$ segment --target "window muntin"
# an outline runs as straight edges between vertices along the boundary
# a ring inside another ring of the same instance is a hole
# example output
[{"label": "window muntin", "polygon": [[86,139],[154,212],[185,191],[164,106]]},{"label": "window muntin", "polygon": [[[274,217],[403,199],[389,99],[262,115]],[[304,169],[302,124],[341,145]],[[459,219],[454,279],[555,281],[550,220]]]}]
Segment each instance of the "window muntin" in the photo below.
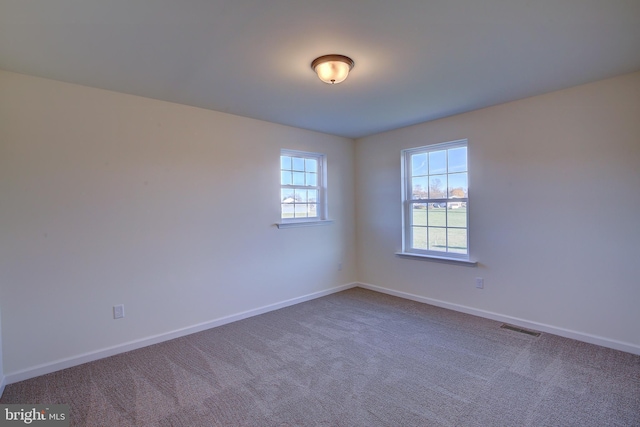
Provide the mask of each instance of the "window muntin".
[{"label": "window muntin", "polygon": [[285,222],[292,221],[316,221],[325,219],[324,188],[325,157],[321,154],[289,150],[281,150],[280,163],[281,185],[281,220]]},{"label": "window muntin", "polygon": [[469,231],[468,211],[469,210],[467,140],[451,142],[410,149],[402,151],[403,168],[403,252],[469,260]]}]

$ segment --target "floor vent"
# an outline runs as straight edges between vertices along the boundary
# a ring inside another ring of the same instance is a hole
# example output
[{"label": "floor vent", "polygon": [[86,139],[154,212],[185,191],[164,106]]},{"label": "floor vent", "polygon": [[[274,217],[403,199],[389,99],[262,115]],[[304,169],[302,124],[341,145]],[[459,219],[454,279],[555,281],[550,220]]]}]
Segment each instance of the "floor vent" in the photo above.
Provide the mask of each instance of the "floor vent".
[{"label": "floor vent", "polygon": [[539,332],[537,332],[520,328],[512,325],[506,324],[502,324],[501,328],[521,333],[527,334],[533,336],[538,337],[542,334]]}]

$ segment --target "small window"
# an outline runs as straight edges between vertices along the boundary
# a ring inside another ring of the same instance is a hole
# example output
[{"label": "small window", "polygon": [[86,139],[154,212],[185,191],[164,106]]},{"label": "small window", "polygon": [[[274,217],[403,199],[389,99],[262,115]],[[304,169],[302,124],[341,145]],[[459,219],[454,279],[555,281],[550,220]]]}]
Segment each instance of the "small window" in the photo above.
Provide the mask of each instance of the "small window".
[{"label": "small window", "polygon": [[281,186],[281,221],[286,222],[304,222],[325,220],[325,179],[326,163],[324,154],[303,152],[290,150],[282,150],[280,160]]},{"label": "small window", "polygon": [[402,152],[403,182],[403,252],[429,256],[452,258],[469,260],[469,193],[469,179],[467,157],[467,140],[457,141],[404,150]]}]

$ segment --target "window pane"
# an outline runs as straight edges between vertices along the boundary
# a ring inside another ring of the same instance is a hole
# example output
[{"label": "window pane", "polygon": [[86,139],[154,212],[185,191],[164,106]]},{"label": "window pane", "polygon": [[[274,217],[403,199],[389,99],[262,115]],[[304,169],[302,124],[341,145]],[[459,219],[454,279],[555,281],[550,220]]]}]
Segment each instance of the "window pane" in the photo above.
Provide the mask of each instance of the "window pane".
[{"label": "window pane", "polygon": [[316,173],[317,171],[317,159],[307,158],[305,160],[305,171],[307,172],[311,172]]},{"label": "window pane", "polygon": [[457,172],[463,172],[467,171],[467,147],[461,147],[448,150],[448,173]]},{"label": "window pane", "polygon": [[290,150],[281,150],[280,157],[281,167],[281,219],[302,219],[307,218],[316,219],[321,218],[325,208],[321,199],[322,185],[321,178],[325,172],[324,156],[320,154],[307,154]]},{"label": "window pane", "polygon": [[467,216],[466,203],[462,202],[449,202],[447,205],[448,209],[447,215],[448,227],[467,227]]},{"label": "window pane", "polygon": [[428,177],[418,177],[412,179],[412,199],[424,199],[428,198]]},{"label": "window pane", "polygon": [[457,173],[448,175],[448,184],[449,198],[467,198],[468,194],[467,173]]},{"label": "window pane", "polygon": [[446,221],[447,213],[446,209],[442,205],[444,204],[438,203],[430,203],[428,211],[428,225],[433,226],[437,226],[446,227]]},{"label": "window pane", "polygon": [[317,186],[317,174],[315,173],[306,173],[306,185],[309,186]]},{"label": "window pane", "polygon": [[412,227],[412,248],[426,250],[427,248],[427,227]]},{"label": "window pane", "polygon": [[469,181],[467,164],[468,156],[466,140],[454,142],[416,148],[403,151],[403,164],[408,170],[404,172],[405,186],[405,207],[409,212],[405,212],[407,223],[403,232],[405,249],[430,252],[434,255],[445,255],[450,254],[458,258],[468,258],[467,242],[468,238],[468,196]]},{"label": "window pane", "polygon": [[282,204],[281,207],[281,217],[284,218],[293,218],[294,216],[294,205],[292,204]]},{"label": "window pane", "polygon": [[297,157],[293,157],[292,159],[293,163],[293,170],[296,171],[304,171],[304,158]]},{"label": "window pane", "polygon": [[446,198],[447,193],[446,191],[447,175],[437,175],[435,176],[429,176],[429,198],[433,199],[442,198]]},{"label": "window pane", "polygon": [[429,175],[437,174],[441,174],[446,173],[446,150],[440,151],[429,152]]},{"label": "window pane", "polygon": [[302,172],[293,172],[293,185],[305,186],[304,185],[304,175],[306,175]]},{"label": "window pane", "polygon": [[292,173],[287,171],[281,171],[281,185],[291,185],[292,183]]},{"label": "window pane", "polygon": [[426,152],[421,154],[411,155],[411,162],[412,168],[411,175],[414,176],[423,175],[427,175],[427,156]]},{"label": "window pane", "polygon": [[295,191],[295,202],[298,203],[306,203],[307,201],[307,190],[303,190],[297,189]]},{"label": "window pane", "polygon": [[292,189],[282,189],[281,192],[281,201],[284,203],[293,203],[294,201],[294,190]]},{"label": "window pane", "polygon": [[305,204],[296,204],[294,208],[295,216],[295,218],[305,218],[308,216],[307,213],[307,205]]},{"label": "window pane", "polygon": [[281,156],[281,169],[286,170],[291,170],[291,157],[287,156]]},{"label": "window pane", "polygon": [[308,205],[308,216],[311,217],[317,217],[317,205],[312,203],[311,203],[309,204]]},{"label": "window pane", "polygon": [[417,204],[412,204],[411,208],[412,212],[412,225],[419,226],[427,226],[427,213],[426,204],[422,203],[415,203]]},{"label": "window pane", "polygon": [[446,228],[442,228],[428,227],[429,237],[429,245],[428,249],[434,251],[439,251],[446,252]]},{"label": "window pane", "polygon": [[453,229],[449,228],[448,231],[448,236],[449,252],[467,254],[467,229]]}]

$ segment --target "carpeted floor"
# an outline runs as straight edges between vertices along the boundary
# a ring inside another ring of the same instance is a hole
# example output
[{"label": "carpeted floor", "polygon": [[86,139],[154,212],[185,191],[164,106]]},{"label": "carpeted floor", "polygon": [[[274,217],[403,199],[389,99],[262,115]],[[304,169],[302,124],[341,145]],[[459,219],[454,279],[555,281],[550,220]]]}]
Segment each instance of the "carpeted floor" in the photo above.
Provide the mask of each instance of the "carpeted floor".
[{"label": "carpeted floor", "polygon": [[79,426],[416,426],[640,426],[640,356],[638,356],[547,334],[536,337],[500,328],[501,323],[356,288],[238,322],[7,386],[0,403],[70,404],[72,425]]}]

